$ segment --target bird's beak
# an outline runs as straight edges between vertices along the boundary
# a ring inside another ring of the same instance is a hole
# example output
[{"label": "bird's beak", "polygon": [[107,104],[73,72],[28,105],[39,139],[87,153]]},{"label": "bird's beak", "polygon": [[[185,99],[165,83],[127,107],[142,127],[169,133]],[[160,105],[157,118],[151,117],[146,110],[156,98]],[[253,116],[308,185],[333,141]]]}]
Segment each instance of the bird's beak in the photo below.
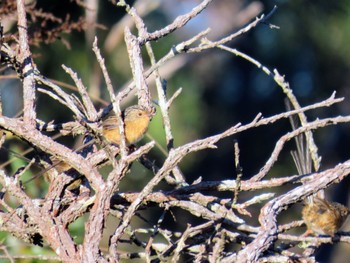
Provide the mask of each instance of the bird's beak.
[{"label": "bird's beak", "polygon": [[150,118],[154,118],[153,117],[156,113],[156,107],[154,107],[152,106],[148,114]]}]

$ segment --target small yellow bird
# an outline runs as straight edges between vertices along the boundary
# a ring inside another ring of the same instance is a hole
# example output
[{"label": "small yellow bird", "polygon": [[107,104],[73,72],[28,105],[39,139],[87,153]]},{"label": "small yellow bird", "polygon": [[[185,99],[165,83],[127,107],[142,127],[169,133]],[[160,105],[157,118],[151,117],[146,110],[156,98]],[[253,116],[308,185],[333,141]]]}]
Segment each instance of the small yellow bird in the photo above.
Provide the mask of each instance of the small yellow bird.
[{"label": "small yellow bird", "polygon": [[[144,134],[147,132],[149,124],[151,120],[155,113],[154,109],[150,111],[141,106],[135,105],[127,108],[122,112],[122,116],[124,123],[124,131],[126,143],[127,146],[136,143],[143,138]],[[102,132],[104,136],[109,142],[114,143],[118,145],[121,143],[121,137],[119,129],[117,122],[117,118],[114,114],[110,114],[103,122],[103,128]]]},{"label": "small yellow bird", "polygon": [[[136,143],[143,138],[144,135],[147,131],[151,120],[155,113],[155,107],[150,110],[138,105],[134,105],[127,108],[122,112],[122,116],[124,124],[124,130],[126,145],[129,146]],[[117,117],[111,112],[102,122],[102,133],[105,138],[110,142],[119,145],[121,142],[121,136],[119,131],[119,127],[117,121]],[[66,172],[72,167],[66,163],[62,161],[57,160],[53,157],[51,157],[53,165],[50,169],[54,167],[59,173]],[[48,173],[44,173],[45,178],[50,179]],[[82,146],[86,147],[89,143]],[[47,171],[48,169],[44,170]]]}]

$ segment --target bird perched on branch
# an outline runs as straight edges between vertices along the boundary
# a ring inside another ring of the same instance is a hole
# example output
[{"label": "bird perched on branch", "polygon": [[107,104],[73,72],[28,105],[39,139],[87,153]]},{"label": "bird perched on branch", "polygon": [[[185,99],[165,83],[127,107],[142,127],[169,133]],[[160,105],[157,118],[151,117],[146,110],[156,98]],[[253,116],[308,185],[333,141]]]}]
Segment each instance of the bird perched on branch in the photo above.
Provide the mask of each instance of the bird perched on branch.
[{"label": "bird perched on branch", "polygon": [[[155,108],[152,108],[149,110],[142,106],[134,105],[127,108],[122,112],[121,116],[123,120],[124,126],[124,132],[126,145],[129,146],[136,143],[143,138],[148,129],[150,122],[152,118],[155,114]],[[118,120],[114,113],[111,113],[102,120],[102,133],[108,142],[120,145],[121,141],[121,135],[119,129]],[[60,173],[65,172],[71,169],[70,165],[51,156],[52,166],[47,169],[29,180],[31,180],[41,175],[41,174],[45,174],[45,177],[49,179],[49,175],[47,173],[48,170],[55,167],[59,174]],[[94,140],[87,143],[80,147],[75,151],[83,155],[80,151],[84,152],[84,148],[92,144]],[[60,127],[63,125],[56,125]]]},{"label": "bird perched on branch", "polygon": [[[316,196],[318,193],[314,193],[314,195],[309,196],[304,202],[304,206],[302,210],[302,217],[308,229],[302,236],[307,236],[311,233],[322,235],[329,235],[333,237],[336,232],[340,229],[349,214],[349,209],[341,204],[339,203],[327,201]],[[305,137],[303,134],[299,134],[295,139],[296,141],[297,151],[292,151],[291,153],[299,174],[310,174],[312,171],[311,154]],[[291,116],[290,120],[293,130],[298,129],[297,120]],[[288,102],[287,109],[289,110],[292,108]]]},{"label": "bird perched on branch", "polygon": [[[124,125],[124,132],[126,145],[128,146],[136,143],[143,138],[144,134],[147,132],[149,124],[151,120],[155,113],[154,108],[150,110],[138,105],[134,105],[125,109],[122,113],[122,117]],[[105,138],[111,143],[115,144],[120,145],[121,141],[121,134],[120,134],[117,116],[113,113],[110,113],[102,122],[102,133]],[[60,172],[67,170],[71,166],[61,161],[56,169]],[[80,150],[86,147],[90,144],[90,142],[85,144],[76,151]]]},{"label": "bird perched on branch", "polygon": [[[150,110],[138,105],[134,105],[127,108],[122,112],[122,116],[124,124],[124,130],[126,145],[131,145],[137,142],[142,139],[148,128],[150,122],[155,113],[154,109]],[[114,143],[118,145],[121,143],[121,137],[117,120],[117,117],[113,114],[111,114],[102,122],[103,128],[102,132],[104,136],[109,142]]]},{"label": "bird perched on branch", "polygon": [[307,202],[302,210],[302,216],[304,221],[307,226],[308,230],[304,233],[304,237],[313,232],[316,234],[333,236],[341,227],[345,221],[350,212],[348,208],[341,204],[340,203],[332,202],[316,197],[314,197],[308,202]]}]

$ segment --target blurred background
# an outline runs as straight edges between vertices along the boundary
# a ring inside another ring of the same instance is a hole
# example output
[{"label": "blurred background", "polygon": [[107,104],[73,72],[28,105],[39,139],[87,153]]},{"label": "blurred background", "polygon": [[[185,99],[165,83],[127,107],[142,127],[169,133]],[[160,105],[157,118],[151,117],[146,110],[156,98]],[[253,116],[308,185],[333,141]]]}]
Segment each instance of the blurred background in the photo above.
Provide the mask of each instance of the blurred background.
[{"label": "blurred background", "polygon": [[[286,78],[302,106],[308,105],[328,98],[335,90],[338,97],[346,97],[342,104],[306,113],[309,121],[318,118],[349,114],[350,58],[350,0],[333,1],[321,0],[317,1],[295,0],[264,1],[221,0],[212,2],[207,9],[181,29],[158,41],[152,43],[157,59],[162,58],[174,45],[186,40],[210,26],[209,40],[216,40],[238,30],[261,14],[268,14],[276,4],[279,8],[268,21],[280,29],[271,29],[268,24],[262,24],[232,41],[228,45],[253,57],[271,70],[276,68]],[[219,133],[239,122],[248,123],[260,112],[266,117],[285,111],[284,94],[272,79],[249,62],[218,49],[213,49],[202,53],[179,55],[161,67],[161,75],[167,82],[168,98],[182,86],[182,93],[174,102],[170,111],[175,147],[194,140]],[[123,8],[118,7],[111,1],[100,1],[86,0],[84,4],[90,7],[86,11],[74,1],[66,0],[38,1],[27,2],[37,10],[50,13],[63,20],[43,23],[39,20],[31,21],[30,30],[36,32],[45,27],[55,29],[58,24],[63,27],[69,13],[69,22],[74,21],[77,25],[73,30],[62,31],[57,37],[43,36],[44,41],[32,45],[35,63],[44,76],[59,81],[68,91],[73,82],[61,67],[62,63],[77,72],[87,87],[97,107],[101,108],[108,104],[109,99],[101,73],[91,48],[94,36],[98,36],[98,44],[105,59],[116,92],[126,86],[131,77],[129,62],[123,39],[124,26],[133,27],[132,21],[126,16]],[[233,150],[233,142],[237,139],[241,152],[241,165],[243,169],[243,180],[256,174],[265,163],[279,138],[291,129],[288,120],[282,120],[275,124],[247,131],[237,136],[228,138],[218,143],[218,149],[202,151],[191,155],[179,165],[189,183],[200,177],[204,180],[236,179]],[[174,20],[177,16],[188,12],[201,1],[193,0],[143,0],[139,1],[127,1],[129,5],[135,2],[137,10],[144,17],[149,32],[160,29]],[[321,169],[326,169],[349,159],[349,125],[338,125],[321,129],[314,133],[322,161]],[[4,115],[15,116],[22,108],[21,85],[10,69],[3,69],[0,84]],[[72,114],[45,94],[38,94],[38,118],[47,121],[64,122],[72,119]],[[295,147],[294,141],[290,141],[268,177],[279,177],[297,174],[290,153]],[[153,175],[136,163],[132,168],[132,175],[125,179],[121,191],[138,191]],[[349,245],[335,245],[320,249],[316,259],[323,262],[343,262],[350,254]],[[349,206],[349,178],[325,191],[328,198]],[[165,148],[165,137],[159,112],[150,125],[149,135]],[[2,23],[7,34],[16,33],[16,20],[10,15],[0,13]],[[300,207],[296,206],[281,214],[281,223],[300,219]],[[7,147],[17,152],[24,151],[28,147],[14,138],[7,142]],[[150,154],[160,165],[165,157],[156,148]],[[77,140],[70,138],[59,138],[62,142],[73,147]],[[6,168],[14,172],[22,162],[18,159]],[[123,107],[136,103],[135,96],[130,96]],[[157,97],[154,81],[150,80],[154,101]],[[0,151],[1,161],[8,159],[8,153]],[[80,16],[86,20],[85,26],[80,28]],[[260,209],[251,212],[256,219]],[[145,53],[145,68],[150,64]],[[334,253],[344,246],[343,253]],[[37,196],[41,190],[33,190]],[[241,196],[239,201],[244,201],[245,196]],[[185,221],[176,223],[185,225]],[[350,225],[343,228],[350,230]],[[219,197],[231,195],[226,193]],[[277,192],[283,189],[272,189]]]}]

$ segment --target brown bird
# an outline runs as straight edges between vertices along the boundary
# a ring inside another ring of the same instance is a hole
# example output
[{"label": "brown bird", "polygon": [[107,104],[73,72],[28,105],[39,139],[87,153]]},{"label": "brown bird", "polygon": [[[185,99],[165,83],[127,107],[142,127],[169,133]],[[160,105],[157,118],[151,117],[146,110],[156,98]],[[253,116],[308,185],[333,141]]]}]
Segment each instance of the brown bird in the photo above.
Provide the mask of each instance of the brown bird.
[{"label": "brown bird", "polygon": [[[122,112],[122,116],[124,123],[124,131],[126,143],[127,146],[136,143],[142,139],[148,128],[150,122],[155,113],[154,109],[150,110],[150,111],[141,106],[135,105],[127,108]],[[108,141],[119,145],[121,142],[121,137],[117,121],[117,117],[113,114],[110,114],[103,122],[103,128],[102,132],[104,136]]]},{"label": "brown bird", "polygon": [[[136,143],[141,140],[148,129],[149,124],[151,120],[155,113],[154,109],[150,110],[150,111],[139,105],[135,105],[127,108],[122,112],[122,117],[124,124],[124,132],[126,144],[128,146]],[[111,112],[102,122],[102,133],[105,138],[110,142],[119,145],[121,142],[121,137],[117,121],[117,117]],[[71,167],[69,165],[61,161],[56,160],[56,158],[52,158],[53,165],[59,173],[67,170]],[[95,141],[91,141],[75,150],[76,152],[82,149]]]},{"label": "brown bird", "polygon": [[[349,209],[341,204],[325,200],[315,196],[309,196],[304,202],[304,206],[302,210],[302,217],[308,229],[302,236],[307,236],[312,233],[320,235],[329,235],[333,237],[335,233],[339,230],[345,221],[349,213]],[[299,174],[308,174],[312,172],[311,154],[306,140],[305,135],[301,134],[295,137],[297,150],[291,152],[294,161]],[[298,123],[296,118],[291,117],[290,120],[293,130],[298,129]],[[291,106],[287,102],[287,109],[290,110]],[[321,194],[320,192],[316,194]]]},{"label": "brown bird", "polygon": [[311,201],[307,202],[302,210],[302,216],[304,221],[307,226],[308,230],[304,233],[304,237],[312,233],[320,235],[329,235],[333,237],[335,233],[339,230],[345,221],[350,212],[348,208],[341,204],[340,203],[332,202],[316,197],[312,197]]},{"label": "brown bird", "polygon": [[[126,145],[129,146],[136,143],[143,138],[144,134],[147,132],[149,124],[151,120],[155,113],[155,109],[153,108],[150,110],[138,105],[134,105],[125,109],[122,113],[122,117],[124,124],[124,133],[125,137]],[[110,142],[119,145],[121,142],[121,136],[119,131],[119,127],[117,121],[117,117],[111,112],[102,122],[102,133],[105,138]],[[34,177],[35,178],[42,174],[50,181],[49,173],[48,175],[47,170],[54,168],[60,173],[68,171],[71,167],[70,165],[62,161],[57,160],[55,157],[51,157],[52,162],[52,166]],[[82,149],[90,144],[90,142],[75,150],[77,151]]]}]

